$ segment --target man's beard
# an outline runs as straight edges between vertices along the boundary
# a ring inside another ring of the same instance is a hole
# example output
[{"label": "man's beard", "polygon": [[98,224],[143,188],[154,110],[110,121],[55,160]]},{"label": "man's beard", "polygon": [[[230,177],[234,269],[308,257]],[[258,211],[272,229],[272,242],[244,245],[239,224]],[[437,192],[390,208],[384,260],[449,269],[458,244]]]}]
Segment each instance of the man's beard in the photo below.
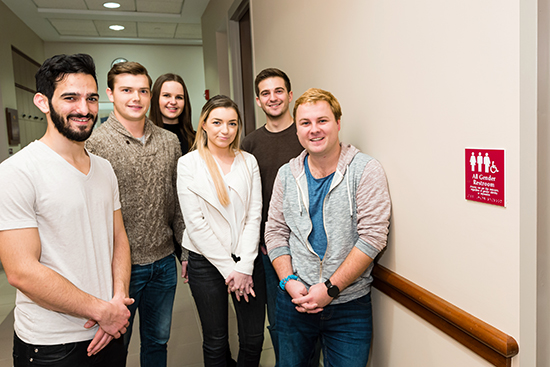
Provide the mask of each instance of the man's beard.
[{"label": "man's beard", "polygon": [[[57,130],[64,136],[70,140],[78,142],[82,142],[88,139],[92,133],[95,124],[97,120],[97,116],[90,113],[86,115],[74,114],[69,114],[65,119],[57,113],[50,102],[49,104],[50,110],[50,116],[53,123]],[[89,118],[93,119],[93,123],[91,127],[85,126],[80,126],[76,129],[71,129],[69,121],[70,118]]]}]

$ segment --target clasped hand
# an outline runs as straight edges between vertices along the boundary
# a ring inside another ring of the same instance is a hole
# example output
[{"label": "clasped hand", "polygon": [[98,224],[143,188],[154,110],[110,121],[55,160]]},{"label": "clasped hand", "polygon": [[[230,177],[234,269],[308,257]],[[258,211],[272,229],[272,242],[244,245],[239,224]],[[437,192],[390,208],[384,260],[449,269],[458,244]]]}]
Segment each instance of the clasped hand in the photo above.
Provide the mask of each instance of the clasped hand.
[{"label": "clasped hand", "polygon": [[237,271],[232,271],[226,279],[225,282],[228,288],[228,293],[234,292],[238,302],[240,300],[240,296],[244,298],[246,302],[249,302],[249,295],[256,297],[255,293],[253,289],[253,280],[251,275],[244,274]]},{"label": "clasped hand", "polygon": [[326,286],[322,283],[315,284],[309,288],[309,292],[304,284],[296,280],[291,280],[285,285],[285,289],[291,297],[293,302],[296,306],[296,311],[303,313],[317,313],[323,310],[323,308],[331,302],[334,299],[328,295]]},{"label": "clasped hand", "polygon": [[130,312],[127,307],[135,302],[132,298],[126,298],[115,296],[112,300],[107,303],[100,320],[88,320],[83,327],[90,328],[96,324],[100,325],[93,339],[87,349],[88,356],[95,355],[111,342],[113,338],[117,339],[122,336],[126,332],[129,325]]}]

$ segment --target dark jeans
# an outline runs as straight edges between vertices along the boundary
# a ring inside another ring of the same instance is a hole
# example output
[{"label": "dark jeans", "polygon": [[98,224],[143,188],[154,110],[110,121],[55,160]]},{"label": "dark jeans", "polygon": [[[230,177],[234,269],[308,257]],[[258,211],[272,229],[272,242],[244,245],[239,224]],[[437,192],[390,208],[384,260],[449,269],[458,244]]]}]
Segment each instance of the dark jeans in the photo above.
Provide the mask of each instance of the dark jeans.
[{"label": "dark jeans", "polygon": [[92,340],[78,342],[54,345],[33,345],[25,343],[14,333],[13,354],[14,367],[48,366],[63,367],[90,367],[94,366],[103,367],[122,367],[126,366],[126,352],[122,338],[114,339],[103,349],[97,354],[90,357],[87,356],[87,348]]},{"label": "dark jeans", "polygon": [[321,342],[325,367],[341,366],[352,367],[365,367],[368,360],[372,335],[372,310],[370,293],[364,296],[346,303],[333,305],[329,304],[320,313],[314,314],[301,313],[297,311],[287,292],[280,290],[277,301],[277,314],[279,330],[279,347],[282,352],[279,356],[279,366],[284,367],[299,367],[306,366],[310,360],[318,338]]},{"label": "dark jeans", "polygon": [[278,332],[276,318],[276,308],[277,290],[279,287],[279,278],[268,256],[260,252],[264,267],[266,284],[267,315],[269,323],[268,329],[270,333],[271,338],[275,355],[277,361],[279,352],[278,343]]},{"label": "dark jeans", "polygon": [[167,365],[167,345],[170,335],[174,298],[178,279],[176,261],[172,254],[151,264],[141,265],[132,265],[129,295],[136,301],[127,308],[131,311],[130,326],[124,336],[124,342],[127,349],[130,342],[134,317],[137,309],[139,311],[140,321],[139,319],[141,345],[140,354],[140,367],[155,367]]},{"label": "dark jeans", "polygon": [[[205,257],[190,251],[188,266],[189,283],[201,322],[203,334],[203,348],[204,366],[208,367],[215,366],[226,366],[229,349],[228,336],[228,295],[225,280],[216,268]],[[256,298],[250,296],[248,304],[242,297],[238,302],[233,292],[232,299],[237,318],[239,342],[238,366],[258,366],[262,349],[264,336],[265,304],[265,280],[261,258],[257,257],[254,264],[253,279]]]}]

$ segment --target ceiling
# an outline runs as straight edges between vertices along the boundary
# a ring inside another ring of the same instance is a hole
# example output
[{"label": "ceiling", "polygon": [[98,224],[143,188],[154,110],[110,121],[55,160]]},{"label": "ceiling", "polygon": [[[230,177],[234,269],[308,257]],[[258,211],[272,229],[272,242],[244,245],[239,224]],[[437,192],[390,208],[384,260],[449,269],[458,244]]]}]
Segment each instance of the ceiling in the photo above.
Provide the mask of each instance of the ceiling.
[{"label": "ceiling", "polygon": [[[201,29],[201,17],[209,1],[205,0],[0,0],[7,6],[29,27],[46,42],[75,42],[161,44],[202,45]],[[106,9],[102,4],[108,1],[115,1],[121,5],[118,9]],[[125,26],[123,31],[113,31],[108,27],[115,24]]]}]

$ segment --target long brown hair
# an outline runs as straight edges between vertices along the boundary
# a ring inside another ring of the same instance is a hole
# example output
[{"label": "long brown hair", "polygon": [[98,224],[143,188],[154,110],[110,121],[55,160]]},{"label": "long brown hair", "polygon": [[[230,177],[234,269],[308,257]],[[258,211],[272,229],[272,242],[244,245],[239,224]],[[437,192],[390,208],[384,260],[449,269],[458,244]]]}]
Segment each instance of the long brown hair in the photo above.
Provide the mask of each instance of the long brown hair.
[{"label": "long brown hair", "polygon": [[231,108],[235,110],[238,118],[238,130],[234,140],[229,147],[230,150],[240,152],[240,143],[242,131],[242,122],[240,113],[238,107],[235,102],[225,95],[216,95],[206,102],[201,111],[198,129],[192,149],[197,149],[201,157],[205,160],[206,164],[214,183],[219,201],[223,206],[227,206],[231,202],[222,177],[213,156],[208,148],[208,137],[206,132],[203,127],[211,112],[217,108]]},{"label": "long brown hair", "polygon": [[182,85],[184,93],[184,107],[182,112],[178,117],[178,122],[177,124],[181,132],[182,136],[184,136],[188,143],[189,147],[193,145],[196,133],[193,128],[192,123],[191,104],[187,88],[183,80],[179,75],[171,73],[161,75],[157,78],[153,86],[151,100],[151,104],[149,117],[156,126],[164,127],[161,111],[160,112],[159,100],[162,87],[165,82],[172,81],[177,82]]}]

